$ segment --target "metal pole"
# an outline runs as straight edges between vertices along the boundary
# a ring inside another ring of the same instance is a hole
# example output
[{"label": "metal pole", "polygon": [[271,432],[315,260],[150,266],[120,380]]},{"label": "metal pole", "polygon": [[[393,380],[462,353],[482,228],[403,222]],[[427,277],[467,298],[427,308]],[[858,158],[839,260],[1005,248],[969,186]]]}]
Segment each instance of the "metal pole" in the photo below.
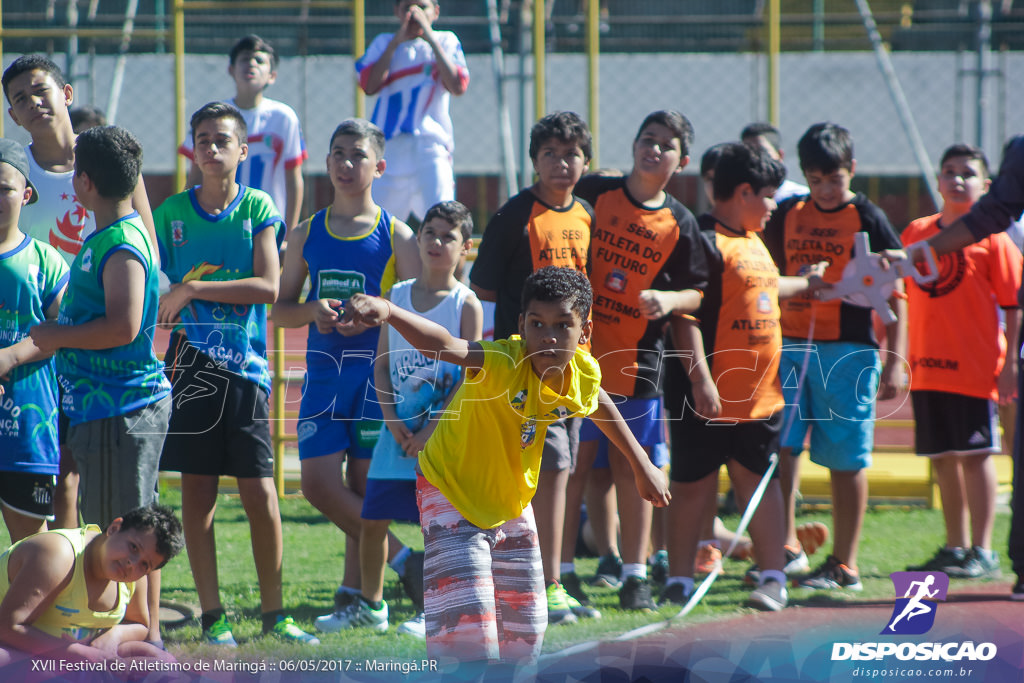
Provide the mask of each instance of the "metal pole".
[{"label": "metal pole", "polygon": [[185,67],[184,61],[185,49],[184,30],[185,32],[184,0],[174,0],[173,12],[174,37],[175,85],[175,134],[171,142],[175,144],[175,182],[177,191],[184,191],[186,178],[185,157],[176,153],[177,141],[185,140],[186,132]]},{"label": "metal pole", "polygon": [[131,40],[134,23],[138,8],[138,0],[129,0],[122,29],[122,37],[118,50],[118,55],[115,63],[113,77],[107,105],[107,118],[110,124],[114,124],[116,120],[126,64],[126,59]]},{"label": "metal pole", "polygon": [[[365,53],[366,48],[365,31],[366,25],[365,0],[353,0],[353,33],[352,37],[353,47],[353,59],[357,59]],[[366,97],[358,83],[355,87],[355,98],[354,107],[356,118],[366,118]]]},{"label": "metal pole", "polygon": [[514,161],[515,153],[513,144],[510,118],[505,93],[504,55],[501,46],[501,39],[497,5],[497,0],[486,0],[493,73],[496,84],[496,98],[499,128],[499,137],[501,161],[504,174],[504,197],[498,197],[501,204],[517,193],[516,173]]},{"label": "metal pole", "polygon": [[986,121],[990,107],[987,83],[991,60],[992,4],[990,0],[980,0],[978,4],[979,17],[978,22],[977,68],[976,85],[976,117],[975,144],[982,149],[986,148],[986,139],[985,135]]},{"label": "metal pole", "polygon": [[769,0],[768,8],[768,119],[771,125],[779,126],[780,103],[779,92],[780,80],[779,57],[781,40],[780,23],[780,0]]},{"label": "metal pole", "polygon": [[599,75],[600,37],[600,0],[587,0],[587,19],[586,24],[588,67],[588,110],[589,124],[592,134],[592,158],[591,163],[593,168],[599,168],[600,132],[599,104],[600,98]]},{"label": "metal pole", "polygon": [[546,88],[545,77],[546,45],[545,26],[546,22],[545,11],[545,0],[533,0],[533,42],[534,64],[534,95],[535,115],[533,119],[538,120],[546,114]]},{"label": "metal pole", "polygon": [[909,143],[916,159],[921,173],[927,185],[933,204],[938,207],[942,205],[935,174],[919,131],[914,120],[907,101],[887,51],[883,44],[882,40],[867,0],[855,0],[867,33],[872,43],[878,65],[889,90]]}]

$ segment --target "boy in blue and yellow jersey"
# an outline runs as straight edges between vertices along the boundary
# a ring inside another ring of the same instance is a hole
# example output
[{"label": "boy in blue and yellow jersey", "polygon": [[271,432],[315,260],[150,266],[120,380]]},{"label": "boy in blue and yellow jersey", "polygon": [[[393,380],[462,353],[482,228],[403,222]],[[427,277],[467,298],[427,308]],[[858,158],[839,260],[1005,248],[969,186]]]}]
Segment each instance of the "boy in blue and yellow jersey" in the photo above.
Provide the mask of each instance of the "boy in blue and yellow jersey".
[{"label": "boy in blue and yellow jersey", "polygon": [[[127,130],[111,126],[95,128],[80,135],[76,141],[74,185],[77,196],[103,226],[87,238],[71,266],[69,282],[56,325],[45,323],[29,331],[37,347],[44,351],[57,351],[56,365],[63,391],[62,407],[70,422],[67,439],[81,475],[81,511],[85,523],[109,524],[120,512],[156,502],[159,459],[170,414],[170,385],[163,373],[164,365],[153,352],[152,333],[157,321],[158,295],[157,253],[138,214],[132,207],[132,195],[141,172],[142,144]],[[154,574],[150,608],[159,609],[158,574]],[[159,623],[151,623],[150,639],[159,641]]]},{"label": "boy in blue and yellow jersey", "polygon": [[[523,282],[534,271],[549,264],[587,272],[593,212],[590,205],[572,196],[576,184],[587,169],[591,158],[592,137],[587,124],[575,112],[556,112],[540,119],[531,129],[530,154],[538,181],[508,201],[489,222],[470,276],[472,288],[482,300],[495,302],[494,339],[504,339],[517,332]],[[578,617],[596,617],[600,613],[587,605],[587,596],[576,590],[583,602],[567,594],[560,582],[560,561],[568,479],[577,457],[580,419],[554,422],[547,430],[535,508],[548,593],[549,624],[574,623]]]},{"label": "boy in blue and yellow jersey", "polygon": [[580,347],[589,341],[592,292],[585,275],[574,269],[547,266],[530,275],[524,286],[518,336],[492,342],[472,342],[455,337],[441,326],[382,299],[358,295],[348,302],[344,325],[379,325],[386,322],[421,352],[464,367],[466,378],[419,456],[417,491],[426,555],[424,570],[427,652],[430,657],[454,657],[475,676],[484,673],[476,667],[485,662],[529,663],[538,657],[547,623],[546,594],[532,506],[546,431],[553,421],[575,415],[590,415],[624,455],[642,499],[664,506],[670,499],[664,474],[652,465],[601,386],[601,369],[593,357]]},{"label": "boy in blue and yellow jersey", "polygon": [[[783,377],[799,377],[806,343],[813,343],[818,358],[799,389],[787,383],[784,389],[788,409],[799,412],[787,434],[781,434],[780,472],[787,513],[787,547],[801,548],[795,527],[795,496],[799,483],[799,457],[809,430],[811,461],[829,468],[832,483],[834,540],[832,553],[818,569],[798,582],[808,588],[861,590],[856,563],[861,527],[867,504],[867,474],[873,446],[875,399],[893,398],[901,388],[904,302],[894,297],[890,302],[898,321],[887,326],[885,362],[881,369],[871,309],[842,300],[818,301],[806,294],[781,302],[781,318],[784,343],[779,373]],[[796,197],[781,204],[764,231],[764,239],[782,275],[802,275],[807,266],[821,262],[829,264],[823,278],[830,283],[838,282],[852,257],[855,234],[866,232],[872,252],[900,248],[900,241],[884,213],[864,196],[849,190],[856,166],[852,137],[847,129],[829,122],[812,125],[798,143],[799,162],[810,189],[810,197]],[[787,557],[787,573],[809,567],[803,549]]]},{"label": "boy in blue and yellow jersey", "polygon": [[[347,534],[343,582],[335,597],[335,612],[318,619],[316,627],[326,631],[337,630],[345,607],[360,594],[359,550],[360,520],[369,462],[383,423],[372,384],[373,366],[380,331],[375,328],[338,326],[344,301],[358,292],[379,296],[396,282],[417,276],[420,271],[419,251],[412,230],[373,202],[370,188],[385,170],[383,132],[362,118],[343,121],[332,134],[326,166],[335,192],[332,203],[292,230],[282,272],[280,298],[271,311],[275,323],[283,327],[308,326],[306,373],[297,429],[303,493],[309,502]],[[389,560],[417,604],[421,601],[420,554],[410,559],[410,551],[389,534]],[[307,277],[311,286],[308,296],[300,302]],[[347,458],[347,485],[341,476],[343,461]]]},{"label": "boy in blue and yellow jersey", "polygon": [[[629,175],[622,178],[584,177],[575,192],[593,205],[595,217],[591,243],[591,282],[594,288],[594,319],[593,352],[603,368],[602,388],[625,399],[619,407],[639,443],[652,455],[665,440],[660,384],[664,326],[670,316],[692,312],[697,308],[708,273],[697,223],[690,211],[664,191],[668,183],[689,161],[688,151],[694,136],[691,123],[678,111],[658,111],[646,116],[633,142],[634,165]],[[616,486],[622,535],[622,581],[619,596],[622,609],[653,609],[646,562],[653,508],[631,492],[624,460],[609,447],[609,462]],[[593,462],[603,437],[594,425],[585,421],[581,430],[578,468],[586,468]]]},{"label": "boy in blue and yellow jersey", "polygon": [[0,138],[0,502],[11,540],[15,541],[45,530],[47,518],[52,520],[54,477],[58,472],[58,449],[57,436],[58,392],[53,360],[39,351],[28,334],[31,326],[49,319],[55,321],[68,278],[68,266],[54,248],[25,235],[18,226],[21,206],[36,200],[35,188],[28,180],[29,164],[22,147],[13,141]]},{"label": "boy in blue and yellow jersey", "polygon": [[[783,166],[762,149],[734,143],[720,146],[713,176],[714,207],[704,218],[704,244],[710,275],[696,319],[675,318],[672,325],[675,346],[691,354],[682,364],[670,362],[666,382],[666,405],[671,415],[673,505],[669,506],[673,532],[668,539],[670,576],[659,602],[685,604],[692,592],[697,544],[712,517],[720,466],[725,463],[740,501],[749,500],[778,449],[783,402],[777,367],[782,340],[779,318],[779,296],[791,296],[809,287],[807,278],[781,277],[759,235],[775,206],[772,196],[786,174]],[[779,610],[787,604],[783,546],[783,501],[777,477],[771,480],[752,520],[751,535],[760,567],[760,584],[750,595],[749,604],[760,609]]]},{"label": "boy in blue and yellow jersey", "polygon": [[[291,641],[309,643],[318,641],[299,629],[282,608],[282,570],[283,541],[277,494],[273,481],[273,459],[269,427],[269,380],[266,355],[266,305],[276,300],[279,264],[275,237],[282,220],[268,194],[236,183],[236,168],[247,151],[245,122],[237,108],[217,101],[198,109],[191,121],[196,163],[204,176],[201,185],[169,198],[154,212],[163,264],[172,288],[160,298],[159,323],[174,327],[166,357],[174,389],[175,406],[160,468],[182,473],[182,515],[189,558],[201,606],[203,634],[208,643],[235,646],[220,599],[213,523],[220,475],[236,476],[239,492],[248,517],[261,598],[263,631]],[[212,381],[218,390],[207,391]]]},{"label": "boy in blue and yellow jersey", "polygon": [[145,658],[173,662],[174,657],[145,640],[155,614],[147,608],[150,585],[148,579],[182,549],[181,524],[167,507],[152,505],[130,511],[113,519],[103,532],[93,523],[77,529],[59,529],[42,532],[14,544],[0,554],[0,664],[6,680],[34,680],[41,658],[63,661],[103,663],[116,658]]}]

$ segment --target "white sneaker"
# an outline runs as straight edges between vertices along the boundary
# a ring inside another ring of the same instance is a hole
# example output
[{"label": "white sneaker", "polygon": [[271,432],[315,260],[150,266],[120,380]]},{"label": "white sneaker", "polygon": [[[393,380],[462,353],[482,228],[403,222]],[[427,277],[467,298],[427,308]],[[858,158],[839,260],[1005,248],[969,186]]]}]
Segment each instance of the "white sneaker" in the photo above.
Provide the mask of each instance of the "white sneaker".
[{"label": "white sneaker", "polygon": [[317,618],[314,623],[317,630],[326,633],[331,633],[350,628],[367,627],[382,633],[388,630],[388,608],[386,602],[382,602],[382,607],[378,610],[374,610],[360,598],[351,603],[345,608]]},{"label": "white sneaker", "polygon": [[425,640],[425,616],[422,611],[411,619],[401,624],[397,629],[397,633],[413,636],[421,640]]}]

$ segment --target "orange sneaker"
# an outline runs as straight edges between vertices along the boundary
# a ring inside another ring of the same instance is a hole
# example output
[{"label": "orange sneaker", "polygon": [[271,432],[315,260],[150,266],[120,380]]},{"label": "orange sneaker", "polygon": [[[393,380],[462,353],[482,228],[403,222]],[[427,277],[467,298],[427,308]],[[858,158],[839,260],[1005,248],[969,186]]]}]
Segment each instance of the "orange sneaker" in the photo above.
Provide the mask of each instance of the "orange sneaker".
[{"label": "orange sneaker", "polygon": [[695,572],[699,574],[707,574],[712,572],[716,566],[720,565],[722,560],[722,553],[720,549],[709,543],[699,546],[695,563]]}]

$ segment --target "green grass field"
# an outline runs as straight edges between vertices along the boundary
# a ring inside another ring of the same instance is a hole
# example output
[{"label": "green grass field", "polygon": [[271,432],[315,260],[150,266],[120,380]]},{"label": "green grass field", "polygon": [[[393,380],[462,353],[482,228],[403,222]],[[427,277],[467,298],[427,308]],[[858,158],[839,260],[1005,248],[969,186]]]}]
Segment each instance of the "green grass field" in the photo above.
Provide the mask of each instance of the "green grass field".
[{"label": "green grass field", "polygon": [[[300,497],[289,497],[281,502],[285,541],[284,582],[284,604],[303,628],[312,632],[314,618],[331,610],[333,594],[343,574],[344,536]],[[889,508],[869,511],[862,538],[860,568],[865,591],[850,595],[817,595],[805,590],[790,590],[792,609],[811,602],[856,599],[892,599],[892,585],[887,574],[928,558],[944,538],[941,514],[938,510]],[[239,644],[237,659],[273,661],[309,656],[309,649],[260,637],[259,598],[249,540],[248,524],[237,496],[222,494],[219,498],[216,523],[221,594]],[[411,602],[403,595],[393,571],[388,571],[384,594],[390,608],[392,628],[384,635],[360,630],[320,636],[322,643],[316,650],[316,658],[419,660],[425,653],[423,642],[395,633],[395,626],[413,615]],[[577,642],[610,637],[678,613],[678,607],[664,609],[655,614],[624,613],[617,609],[617,594],[611,589],[591,589],[592,599],[603,615],[601,619],[548,629],[543,651],[555,652]],[[700,605],[686,619],[691,622],[719,619],[750,612],[742,605],[749,589],[741,583],[746,564],[727,560],[724,571]],[[169,650],[182,659],[221,658],[230,653],[201,644],[197,621],[163,633]],[[162,599],[198,607],[188,562],[184,554],[165,567]],[[397,535],[415,548],[423,548],[418,526],[396,525]],[[1002,511],[997,518],[994,545],[1001,553],[1004,549],[1008,523],[1008,514]],[[597,559],[577,559],[577,570],[584,580],[595,572]],[[175,488],[162,491],[162,501],[178,510],[181,496]],[[801,513],[799,521],[819,520],[831,524],[828,510]],[[829,544],[811,559],[812,565],[824,559]],[[1009,574],[1009,564],[1003,557],[1004,573]],[[736,519],[726,520],[734,528]]]}]

